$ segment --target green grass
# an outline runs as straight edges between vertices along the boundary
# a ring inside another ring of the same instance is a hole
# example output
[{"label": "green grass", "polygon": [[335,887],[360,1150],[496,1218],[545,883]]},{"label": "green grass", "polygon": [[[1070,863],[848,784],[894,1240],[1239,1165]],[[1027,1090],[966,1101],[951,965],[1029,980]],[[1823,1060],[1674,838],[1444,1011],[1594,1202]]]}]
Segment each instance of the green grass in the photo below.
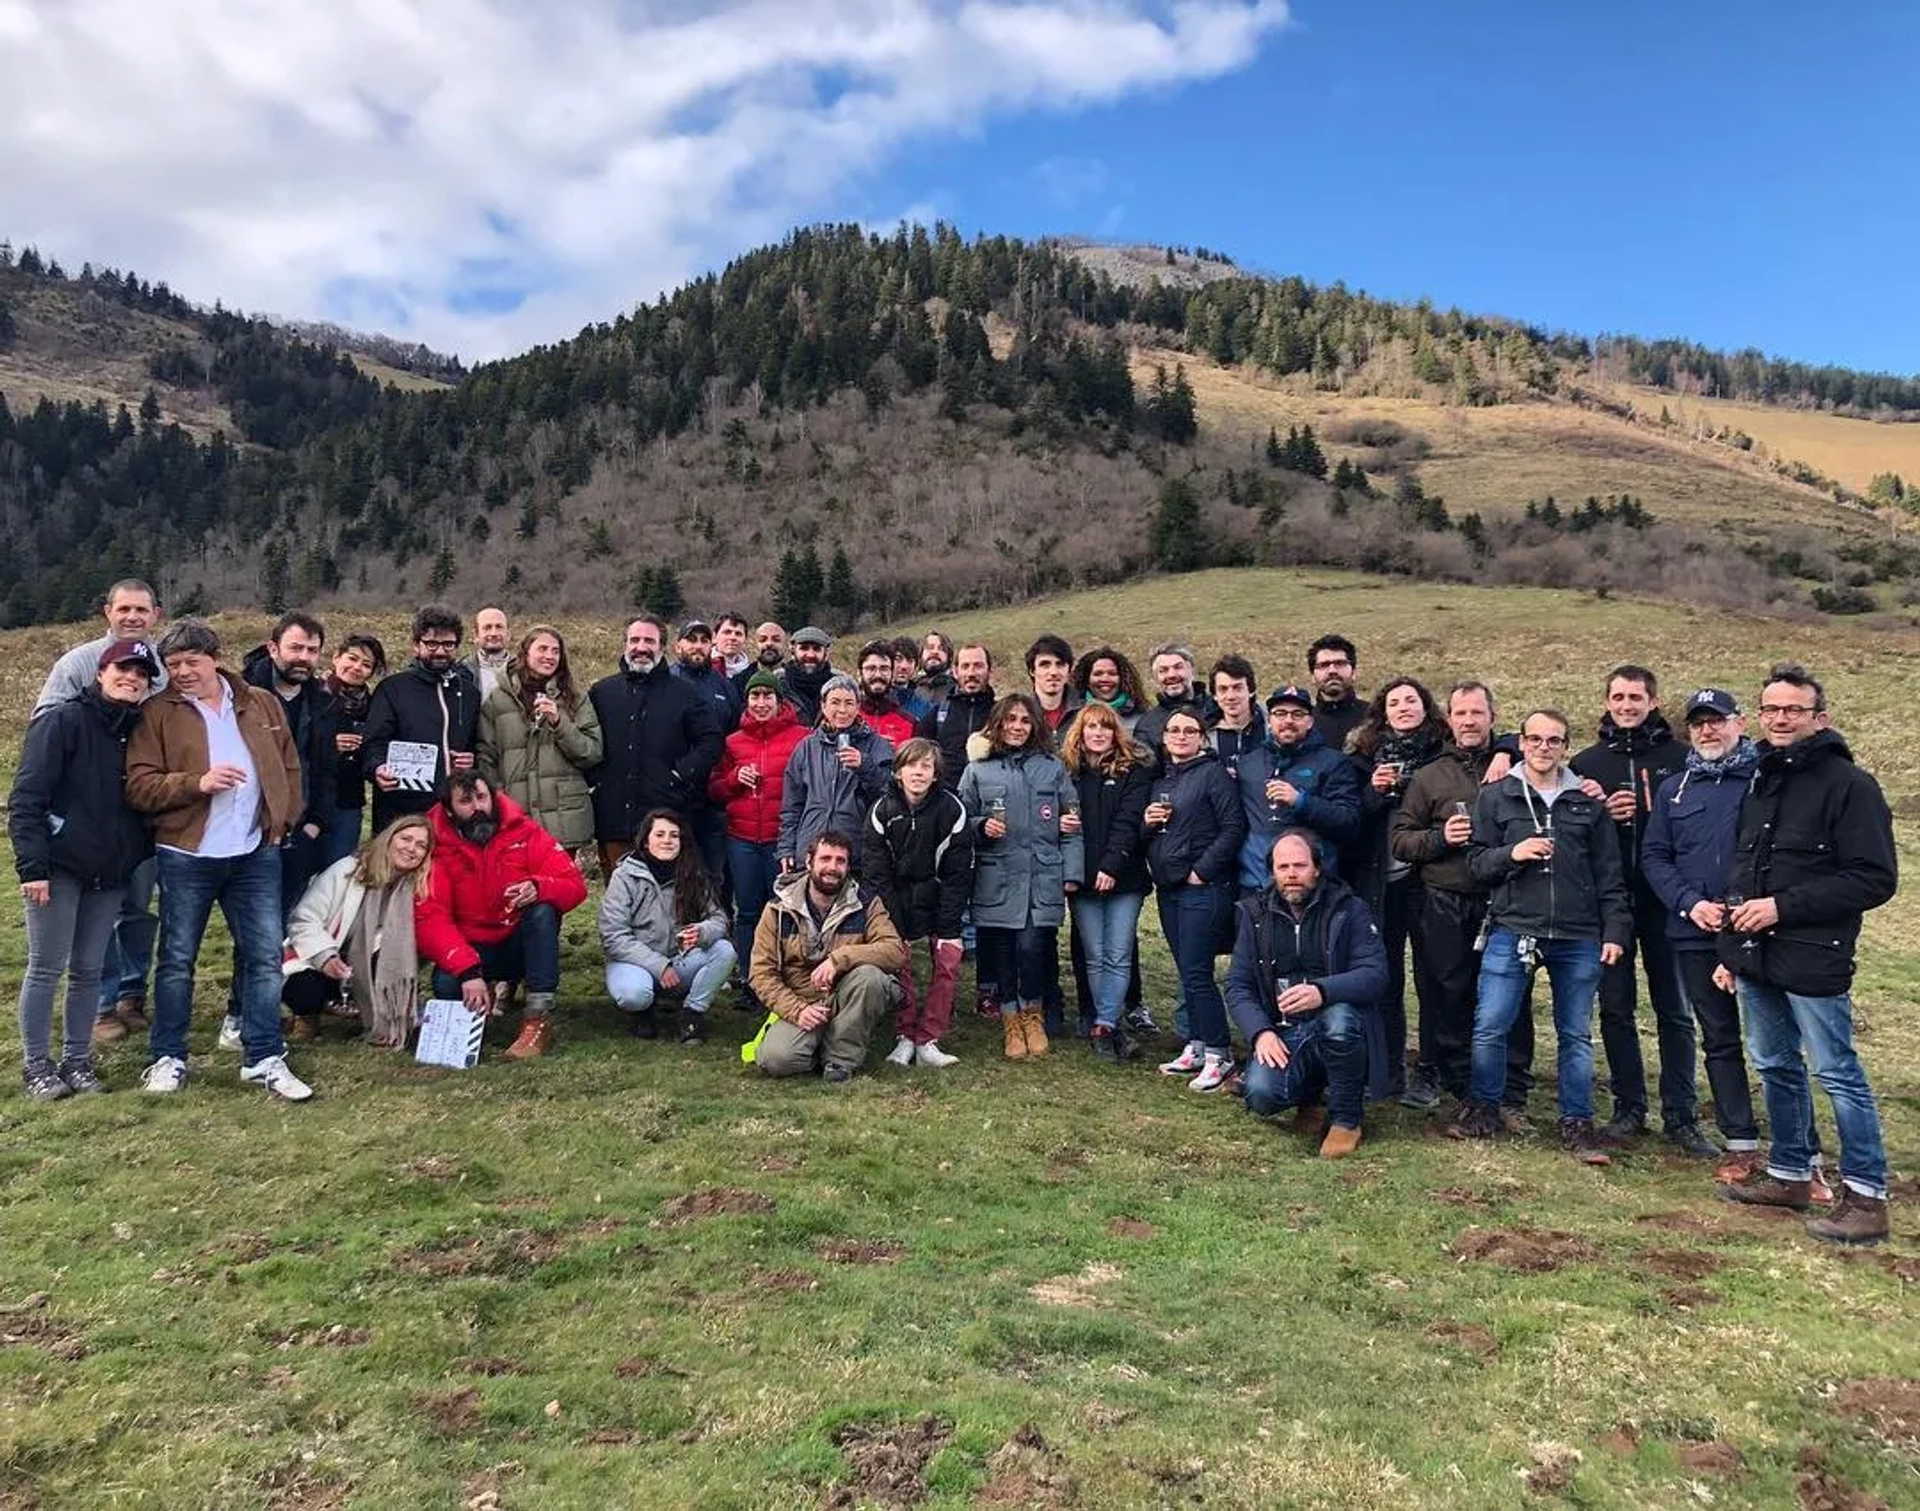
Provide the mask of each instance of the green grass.
[{"label": "green grass", "polygon": [[[1071,1042],[1038,1065],[1010,1065],[971,1019],[950,1040],[964,1061],[948,1073],[881,1071],[842,1089],[758,1083],[732,1053],[750,1020],[723,1009],[713,1043],[695,1050],[625,1039],[599,988],[586,910],[571,917],[564,1029],[548,1060],[444,1074],[332,1038],[297,1059],[320,1095],[298,1110],[267,1103],[210,1044],[224,985],[224,947],[211,945],[199,991],[194,1083],[173,1101],[137,1095],[138,1049],[106,1056],[112,1096],[45,1108],[0,1095],[1,1305],[46,1300],[1,1317],[0,1424],[0,1506],[513,1507],[875,1504],[1345,1506],[1781,1506],[1822,1473],[1900,1506],[1920,1495],[1915,1445],[1847,1410],[1847,1382],[1920,1376],[1913,1213],[1895,1208],[1897,1242],[1878,1256],[1837,1256],[1782,1221],[1716,1203],[1707,1176],[1646,1144],[1605,1172],[1578,1168],[1545,1140],[1464,1148],[1412,1113],[1377,1109],[1358,1157],[1328,1165],[1301,1138],[1141,1069],[1102,1070]],[[1041,627],[1141,648],[1165,631],[1249,649],[1269,683],[1317,631],[1341,627],[1361,642],[1365,684],[1392,670],[1486,672],[1511,705],[1552,698],[1585,713],[1611,660],[1644,657],[1680,684],[1723,679],[1747,694],[1767,659],[1792,647],[1829,673],[1838,719],[1898,800],[1920,798],[1909,733],[1920,677],[1909,641],[1545,593],[1445,591],[1315,575],[1212,573],[955,621],[1013,659]],[[1905,896],[1872,918],[1858,999],[1896,1172],[1920,1156],[1919,912]],[[1559,1268],[1524,1274],[1473,1255],[1492,1233],[1575,1235]],[[763,1209],[683,1219],[675,1200],[697,1192],[753,1193]],[[0,927],[0,970],[16,982],[25,943],[13,909]],[[1709,1441],[1739,1450],[1731,1474],[1683,1463]],[[1146,948],[1151,1000],[1166,1002],[1169,976],[1157,941]],[[11,737],[28,669],[0,682]]]}]

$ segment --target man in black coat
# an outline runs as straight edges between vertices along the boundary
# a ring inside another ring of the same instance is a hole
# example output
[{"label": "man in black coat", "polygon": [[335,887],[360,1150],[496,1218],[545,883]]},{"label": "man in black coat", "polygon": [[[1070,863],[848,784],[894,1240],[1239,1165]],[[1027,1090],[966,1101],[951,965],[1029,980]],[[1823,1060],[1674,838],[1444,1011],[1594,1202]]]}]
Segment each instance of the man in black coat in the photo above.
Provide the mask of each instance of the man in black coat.
[{"label": "man in black coat", "polygon": [[596,682],[588,694],[600,721],[604,744],[604,760],[589,773],[600,862],[607,876],[632,849],[638,824],[649,810],[662,807],[681,815],[698,834],[709,774],[722,753],[723,735],[710,698],[689,682],[672,676],[661,654],[667,628],[660,618],[647,613],[628,622],[620,671]]},{"label": "man in black coat", "polygon": [[[457,662],[464,622],[451,608],[438,604],[424,606],[416,613],[412,627],[414,658],[404,669],[382,681],[371,696],[362,742],[362,766],[372,772],[375,787],[372,822],[375,834],[401,815],[425,812],[435,805],[437,788],[451,772],[471,769],[481,700],[475,674]],[[388,764],[395,742],[432,748],[432,774]]]},{"label": "man in black coat", "polygon": [[273,693],[279,699],[288,719],[289,733],[300,758],[304,811],[281,848],[281,907],[283,918],[290,914],[319,868],[335,808],[339,716],[336,702],[318,672],[326,634],[320,621],[300,611],[284,615],[271,629],[267,643],[248,653],[243,662],[243,681]]},{"label": "man in black coat", "polygon": [[1890,900],[1897,887],[1897,861],[1889,809],[1877,781],[1856,766],[1846,742],[1830,728],[1824,689],[1800,666],[1781,665],[1770,673],[1758,709],[1765,747],[1742,809],[1725,897],[1730,927],[1719,935],[1721,967],[1715,979],[1726,990],[1737,984],[1754,1065],[1760,1076],[1773,1138],[1766,1166],[1720,1188],[1730,1201],[1805,1211],[1811,1204],[1810,1088],[1803,1052],[1829,1097],[1841,1147],[1842,1188],[1832,1209],[1805,1224],[1810,1234],[1827,1242],[1868,1245],[1887,1238],[1887,1164],[1877,1106],[1854,1046],[1850,989],[1863,913]]},{"label": "man in black coat", "polygon": [[1164,760],[1163,737],[1167,721],[1177,710],[1190,709],[1198,716],[1204,729],[1209,729],[1219,720],[1219,708],[1196,680],[1197,663],[1193,650],[1184,644],[1166,643],[1153,649],[1149,662],[1149,672],[1156,690],[1156,705],[1142,712],[1132,734],[1136,741],[1147,746]]},{"label": "man in black coat", "polygon": [[794,708],[802,728],[811,728],[819,722],[822,689],[837,672],[830,660],[832,637],[819,626],[807,625],[794,632],[790,645],[791,661],[780,673],[780,697]]},{"label": "man in black coat", "polygon": [[1357,694],[1355,683],[1357,672],[1357,649],[1351,640],[1339,634],[1327,634],[1317,639],[1307,648],[1306,663],[1315,696],[1313,710],[1315,730],[1328,747],[1337,752],[1345,751],[1347,737],[1365,717],[1369,702]]},{"label": "man in black coat", "polygon": [[953,686],[944,699],[920,718],[915,727],[916,736],[932,740],[941,749],[943,778],[947,787],[955,789],[968,762],[967,744],[969,737],[983,729],[998,695],[991,685],[992,663],[990,650],[980,643],[959,646],[953,665]]}]

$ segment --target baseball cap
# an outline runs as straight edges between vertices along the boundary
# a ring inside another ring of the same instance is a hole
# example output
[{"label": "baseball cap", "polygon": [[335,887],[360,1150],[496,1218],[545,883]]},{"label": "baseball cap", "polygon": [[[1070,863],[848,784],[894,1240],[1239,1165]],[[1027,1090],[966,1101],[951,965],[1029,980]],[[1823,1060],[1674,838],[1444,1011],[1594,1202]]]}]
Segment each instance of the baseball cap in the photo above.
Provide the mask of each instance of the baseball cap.
[{"label": "baseball cap", "polygon": [[712,639],[712,628],[705,620],[696,618],[682,623],[678,632],[678,637],[682,639],[690,638],[697,633],[705,635]]},{"label": "baseball cap", "polygon": [[830,648],[833,642],[831,636],[821,627],[809,625],[801,628],[790,637],[791,643],[795,645],[815,645],[825,648]]},{"label": "baseball cap", "polygon": [[1730,717],[1741,712],[1738,703],[1732,694],[1724,690],[1713,688],[1703,688],[1694,692],[1688,700],[1685,707],[1684,720],[1689,721],[1698,713],[1712,712],[1724,717]]},{"label": "baseball cap", "polygon": [[97,664],[99,670],[122,664],[140,664],[146,668],[150,676],[157,676],[160,671],[160,661],[150,644],[143,639],[128,638],[113,641],[102,651]]},{"label": "baseball cap", "polygon": [[1313,693],[1297,684],[1289,683],[1278,687],[1269,694],[1266,700],[1266,706],[1269,711],[1286,703],[1311,711],[1313,707]]}]

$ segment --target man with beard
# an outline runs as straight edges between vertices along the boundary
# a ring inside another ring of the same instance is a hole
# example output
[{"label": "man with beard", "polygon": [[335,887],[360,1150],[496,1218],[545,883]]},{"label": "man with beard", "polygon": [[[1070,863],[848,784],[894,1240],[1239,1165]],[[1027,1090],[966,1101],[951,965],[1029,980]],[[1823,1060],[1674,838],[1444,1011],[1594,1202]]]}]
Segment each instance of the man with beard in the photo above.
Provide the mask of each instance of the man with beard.
[{"label": "man with beard", "polygon": [[723,750],[723,736],[710,699],[686,681],[671,675],[662,657],[666,625],[656,615],[642,614],[627,623],[620,671],[596,681],[588,694],[600,721],[606,755],[590,774],[596,838],[603,873],[607,877],[632,848],[639,823],[648,810],[669,809],[698,829],[698,817],[706,807],[707,781]]},{"label": "man with beard", "polygon": [[913,686],[919,670],[919,652],[917,643],[909,637],[898,637],[888,643],[893,661],[893,697],[912,725],[917,723],[933,705]]},{"label": "man with beard", "polygon": [[754,1048],[754,1062],[765,1076],[782,1078],[818,1072],[828,1084],[846,1083],[864,1062],[874,1030],[900,999],[899,973],[907,963],[906,946],[880,898],[866,896],[850,875],[853,840],[843,831],[828,830],[816,835],[805,852],[805,866],[779,881],[756,929],[748,976],[752,989],[773,1014]]},{"label": "man with beard", "polygon": [[475,652],[461,663],[473,676],[480,690],[482,704],[497,686],[500,675],[511,659],[508,618],[498,606],[486,606],[476,613],[474,623],[476,638]]},{"label": "man with beard", "polygon": [[925,707],[916,717],[916,723],[924,719],[926,713],[938,707],[954,691],[956,650],[951,639],[943,632],[936,629],[927,633],[920,645],[920,670],[914,681],[914,691]]},{"label": "man with beard", "polygon": [[505,792],[496,793],[478,772],[455,772],[444,785],[441,802],[430,811],[434,836],[432,884],[418,894],[414,909],[419,954],[434,965],[434,997],[461,1000],[472,1014],[488,1015],[511,994],[493,989],[525,982],[526,1006],[521,1030],[503,1058],[518,1060],[542,1056],[552,1044],[552,1015],[560,974],[560,917],[587,899],[587,885],[566,851]]},{"label": "man with beard", "polygon": [[[478,682],[467,668],[455,665],[462,632],[461,618],[445,605],[426,605],[415,614],[412,629],[414,661],[380,683],[370,700],[362,747],[364,767],[372,771],[375,785],[373,831],[377,833],[398,817],[431,809],[438,784],[454,772],[471,770],[481,701]],[[435,752],[432,779],[409,779],[406,784],[388,763],[390,746],[396,742],[428,746]]]},{"label": "man with beard", "polygon": [[1026,652],[1025,663],[1033,691],[1056,749],[1084,698],[1069,685],[1075,659],[1071,647],[1061,636],[1046,634],[1036,639]]},{"label": "man with beard", "polygon": [[913,737],[913,722],[896,699],[893,669],[893,647],[890,641],[874,640],[861,649],[857,664],[860,693],[858,708],[859,716],[896,749]]},{"label": "man with beard", "polygon": [[1249,831],[1240,854],[1238,881],[1243,897],[1268,885],[1272,847],[1279,834],[1290,829],[1305,830],[1321,842],[1320,868],[1330,870],[1332,857],[1359,834],[1361,823],[1361,788],[1357,768],[1342,753],[1329,747],[1314,724],[1312,691],[1290,683],[1268,695],[1266,740],[1243,749],[1237,761],[1238,784]]},{"label": "man with beard", "polygon": [[243,680],[271,692],[280,700],[301,765],[303,812],[282,847],[281,870],[282,914],[289,914],[319,868],[324,838],[332,824],[335,804],[338,715],[335,700],[317,674],[325,639],[324,625],[311,615],[295,612],[283,616],[273,627],[266,644],[248,653],[243,662]]},{"label": "man with beard", "polygon": [[1599,739],[1569,762],[1585,791],[1605,804],[1614,825],[1634,914],[1633,938],[1621,960],[1602,974],[1599,1002],[1600,1031],[1612,1093],[1612,1117],[1600,1132],[1610,1140],[1623,1141],[1646,1130],[1648,1105],[1646,1075],[1636,1021],[1635,954],[1639,954],[1654,1011],[1660,1062],[1659,1087],[1663,1126],[1667,1139],[1687,1155],[1706,1158],[1719,1154],[1698,1131],[1694,1025],[1681,997],[1662,904],[1640,873],[1640,849],[1655,788],[1685,765],[1686,746],[1676,740],[1659,709],[1655,673],[1637,665],[1621,665],[1610,671],[1605,684],[1606,711],[1599,726]]},{"label": "man with beard", "polygon": [[819,722],[821,692],[825,683],[837,673],[829,660],[832,637],[819,626],[808,625],[795,632],[791,640],[791,661],[781,673],[781,697],[794,708],[798,721],[806,728]]},{"label": "man with beard", "polygon": [[694,619],[681,624],[675,644],[675,663],[671,669],[672,675],[682,678],[708,698],[724,735],[737,727],[743,702],[743,692],[735,688],[729,678],[716,668],[713,658],[714,642],[712,629],[702,620]]},{"label": "man with beard", "polygon": [[1194,712],[1205,730],[1217,722],[1219,711],[1210,698],[1195,682],[1196,658],[1190,647],[1175,642],[1157,646],[1150,655],[1149,673],[1158,692],[1155,706],[1143,712],[1133,731],[1133,737],[1164,759],[1163,736],[1167,721],[1175,712],[1186,710]]},{"label": "man with beard", "polygon": [[943,779],[949,788],[955,788],[968,762],[968,740],[984,728],[998,695],[991,685],[992,661],[988,647],[975,643],[960,646],[955,656],[953,683],[948,695],[917,724],[915,735],[932,740],[941,748]]},{"label": "man with beard", "polygon": [[1365,1098],[1385,1093],[1389,1050],[1376,1006],[1387,987],[1387,957],[1366,905],[1338,879],[1324,876],[1313,837],[1294,829],[1273,842],[1270,886],[1237,904],[1235,941],[1227,985],[1227,1006],[1253,1050],[1244,1073],[1246,1107],[1257,1116],[1271,1116],[1289,1107],[1313,1106],[1323,1094],[1329,1115],[1320,1157],[1342,1159],[1359,1147]]},{"label": "man with beard", "polygon": [[755,650],[753,660],[731,676],[736,688],[740,691],[743,709],[747,679],[757,671],[764,671],[776,676],[781,672],[786,658],[787,638],[784,627],[770,621],[761,624],[754,633]]},{"label": "man with beard", "polygon": [[736,613],[728,612],[719,616],[715,623],[712,658],[714,668],[731,681],[750,669],[755,659],[748,649],[748,627],[743,617]]},{"label": "man with beard", "polygon": [[1336,633],[1319,637],[1308,649],[1306,662],[1315,695],[1313,714],[1316,729],[1327,745],[1335,751],[1344,751],[1347,737],[1366,715],[1367,703],[1356,692],[1357,649],[1349,639]]}]

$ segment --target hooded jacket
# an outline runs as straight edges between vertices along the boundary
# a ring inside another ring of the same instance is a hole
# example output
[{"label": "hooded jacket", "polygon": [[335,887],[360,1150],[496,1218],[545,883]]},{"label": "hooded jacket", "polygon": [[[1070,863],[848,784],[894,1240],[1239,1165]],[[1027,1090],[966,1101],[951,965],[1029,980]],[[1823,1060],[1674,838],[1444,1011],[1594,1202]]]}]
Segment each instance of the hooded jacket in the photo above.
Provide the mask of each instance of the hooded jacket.
[{"label": "hooded jacket", "polygon": [[744,686],[736,687],[728,674],[708,661],[695,669],[676,659],[670,668],[670,674],[688,683],[708,698],[723,736],[739,725],[744,705]]},{"label": "hooded jacket", "polygon": [[[1060,832],[1065,803],[1076,794],[1063,764],[1054,756],[1025,749],[970,762],[961,776],[959,796],[965,807],[975,836],[972,911],[975,926],[1013,929],[1058,927],[1065,919],[1065,881],[1084,873],[1082,836]],[[1001,816],[1008,832],[996,840],[983,833],[987,818]]]},{"label": "hooded jacket", "polygon": [[595,838],[605,843],[631,843],[642,817],[651,809],[663,808],[687,818],[706,806],[708,779],[723,750],[723,735],[709,699],[689,682],[673,676],[663,660],[646,673],[631,669],[622,658],[622,670],[597,681],[588,694],[598,716],[603,745],[603,760],[587,774],[592,788]]},{"label": "hooded jacket", "polygon": [[[1490,889],[1489,926],[1540,939],[1593,940],[1626,946],[1633,935],[1630,895],[1622,874],[1619,849],[1603,804],[1580,790],[1578,778],[1565,769],[1551,805],[1528,785],[1522,767],[1483,791],[1475,810],[1469,856],[1470,873]],[[1554,840],[1554,854],[1546,861],[1516,862],[1511,853],[1517,844],[1540,833]]]},{"label": "hooded jacket", "polygon": [[1437,758],[1416,770],[1393,817],[1388,842],[1394,857],[1415,867],[1424,886],[1456,894],[1481,895],[1487,888],[1472,876],[1468,861],[1470,845],[1448,846],[1442,831],[1455,803],[1465,803],[1471,816],[1483,789],[1482,780],[1494,754],[1491,745],[1470,751],[1449,743]]},{"label": "hooded jacket", "polygon": [[861,874],[871,893],[882,899],[904,938],[960,939],[963,913],[971,890],[973,867],[973,834],[964,805],[950,789],[935,786],[917,808],[912,805],[896,779],[874,805],[861,832]]},{"label": "hooded jacket", "polygon": [[1630,888],[1641,887],[1640,851],[1655,791],[1667,777],[1683,770],[1689,746],[1676,738],[1663,715],[1655,709],[1642,724],[1631,729],[1619,729],[1608,714],[1600,722],[1597,742],[1570,759],[1569,766],[1578,776],[1596,781],[1608,794],[1630,786],[1637,802],[1632,818],[1615,824],[1624,876]]},{"label": "hooded jacket", "polygon": [[858,717],[845,732],[862,761],[851,771],[838,761],[838,732],[818,727],[797,744],[789,758],[784,776],[776,854],[804,869],[805,852],[815,837],[829,829],[841,831],[856,842],[869,807],[885,792],[892,778],[893,747]]},{"label": "hooded jacket", "polygon": [[[190,698],[172,683],[166,692],[147,700],[128,743],[126,789],[129,804],[150,816],[156,844],[190,852],[199,850],[213,800],[198,788],[210,765],[207,725]],[[232,695],[236,721],[255,766],[259,803],[256,820],[265,843],[277,845],[288,835],[302,812],[299,760],[279,698],[249,685],[223,668],[217,672]]]},{"label": "hooded jacket", "polygon": [[1240,800],[1221,760],[1204,745],[1190,761],[1166,764],[1153,780],[1149,800],[1163,792],[1171,795],[1173,810],[1171,821],[1157,828],[1147,826],[1147,858],[1150,875],[1158,888],[1186,885],[1190,874],[1197,874],[1206,885],[1233,886],[1236,875],[1236,863],[1246,838],[1246,821]]},{"label": "hooded jacket", "polygon": [[[1337,852],[1359,834],[1361,823],[1361,795],[1357,770],[1342,753],[1328,746],[1313,728],[1297,746],[1285,750],[1269,735],[1242,753],[1238,762],[1239,795],[1246,828],[1239,859],[1238,880],[1241,888],[1256,889],[1271,884],[1271,848],[1279,833],[1290,828],[1305,828],[1321,840],[1328,875],[1337,871]],[[1296,801],[1276,819],[1266,796],[1266,782],[1275,778],[1289,782],[1297,791]]]},{"label": "hooded jacket", "polygon": [[292,699],[282,698],[275,684],[275,669],[268,646],[262,645],[247,653],[243,662],[242,679],[279,699],[286,714],[290,732],[301,763],[303,812],[295,827],[314,826],[323,831],[331,824],[336,806],[338,752],[334,739],[340,728],[337,702],[318,674],[306,681]]},{"label": "hooded jacket", "polygon": [[52,706],[28,726],[23,754],[8,801],[7,821],[17,875],[22,882],[50,880],[55,870],[74,878],[90,891],[122,887],[153,847],[145,820],[128,802],[125,781],[128,743],[141,718],[141,706],[112,702],[95,685],[69,701]]},{"label": "hooded jacket", "polygon": [[998,695],[990,685],[974,693],[966,693],[954,685],[940,702],[916,724],[915,735],[929,739],[940,747],[947,786],[956,788],[968,764],[967,743],[970,737],[984,728]]},{"label": "hooded jacket", "polygon": [[[773,717],[764,721],[743,717],[738,728],[726,737],[723,756],[710,777],[708,792],[711,801],[724,806],[727,836],[750,844],[774,846],[778,840],[786,768],[794,750],[807,736],[788,704],[777,703]],[[750,789],[740,781],[739,772],[744,765],[755,765],[759,774],[758,786]]]},{"label": "hooded jacket", "polygon": [[415,903],[416,942],[420,955],[462,982],[482,976],[476,944],[496,944],[508,938],[518,925],[518,915],[508,916],[501,901],[507,889],[527,879],[535,884],[538,902],[551,905],[564,915],[586,899],[587,885],[568,853],[506,793],[494,793],[493,804],[499,831],[482,847],[461,836],[445,807],[437,805],[430,812],[434,841],[429,885]]},{"label": "hooded jacket", "polygon": [[1151,889],[1147,867],[1144,812],[1154,788],[1155,767],[1150,760],[1134,763],[1117,777],[1106,776],[1089,761],[1074,780],[1081,806],[1083,861],[1081,874],[1068,876],[1091,895],[1096,876],[1103,872],[1116,878],[1115,892],[1143,894]]},{"label": "hooded jacket", "polygon": [[1701,901],[1721,901],[1726,895],[1741,807],[1756,769],[1759,752],[1744,740],[1750,759],[1735,768],[1705,771],[1688,764],[1679,775],[1668,777],[1657,789],[1641,848],[1641,877],[1663,906],[1668,936],[1678,950],[1714,951],[1718,936],[1703,931],[1686,915]]},{"label": "hooded jacket", "polygon": [[849,878],[822,918],[815,921],[806,896],[810,877],[801,870],[776,881],[771,899],[756,927],[749,968],[749,985],[762,1003],[781,1018],[796,1025],[804,1009],[829,1001],[831,993],[814,986],[810,975],[830,955],[841,976],[859,965],[871,965],[893,978],[907,964],[907,948],[885,905]]},{"label": "hooded jacket", "polygon": [[[684,953],[676,938],[681,926],[676,923],[674,885],[657,881],[644,857],[636,850],[622,860],[610,878],[598,912],[599,934],[607,962],[631,964],[644,970],[656,980]],[[699,921],[699,947],[706,948],[728,937],[730,928],[726,912],[718,906]]]},{"label": "hooded jacket", "polygon": [[858,704],[858,714],[883,738],[896,750],[914,735],[915,723],[895,697],[888,695],[878,700],[871,699],[862,691]]},{"label": "hooded jacket", "polygon": [[[473,752],[481,701],[474,673],[460,663],[439,674],[422,665],[416,658],[400,671],[384,679],[373,692],[363,733],[362,766],[369,775],[387,763],[390,744],[397,740],[433,745],[438,751],[435,774],[436,788],[449,772],[449,754]],[[375,790],[376,827],[400,815],[427,811],[436,802],[436,792]]]},{"label": "hooded jacket", "polygon": [[577,849],[594,839],[591,799],[586,773],[603,759],[603,743],[597,713],[590,699],[583,699],[571,713],[560,706],[557,725],[533,722],[520,699],[521,678],[511,666],[500,673],[497,686],[482,705],[476,737],[476,764],[497,792],[503,789],[566,848]]},{"label": "hooded jacket", "polygon": [[1727,890],[1755,899],[1773,898],[1780,914],[1776,928],[1755,937],[1726,932],[1716,936],[1721,961],[1738,975],[1803,995],[1833,996],[1850,990],[1862,914],[1887,902],[1897,890],[1897,861],[1890,812],[1877,781],[1855,765],[1849,748],[1839,733],[1827,728],[1785,748],[1765,748],[1740,814]]}]

